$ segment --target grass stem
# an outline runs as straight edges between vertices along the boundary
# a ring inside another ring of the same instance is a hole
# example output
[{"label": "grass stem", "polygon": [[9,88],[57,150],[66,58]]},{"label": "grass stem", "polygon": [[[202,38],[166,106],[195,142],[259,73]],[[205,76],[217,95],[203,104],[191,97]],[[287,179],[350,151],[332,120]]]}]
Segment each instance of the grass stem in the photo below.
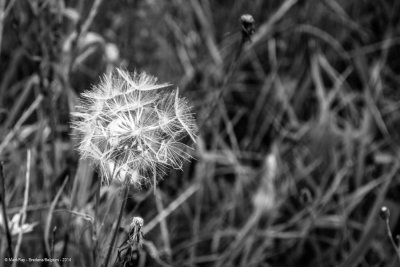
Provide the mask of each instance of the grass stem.
[{"label": "grass stem", "polygon": [[93,232],[94,245],[93,250],[93,259],[96,267],[97,259],[98,239],[98,223],[100,222],[99,217],[99,213],[100,195],[101,183],[101,179],[98,179],[97,184],[95,202],[95,211],[94,215]]},{"label": "grass stem", "polygon": [[397,256],[400,262],[400,250],[397,246],[396,242],[394,240],[390,227],[389,218],[386,218],[385,221],[387,233],[391,242],[392,245],[396,252]]},{"label": "grass stem", "polygon": [[112,238],[107,254],[104,265],[104,267],[107,267],[110,259],[113,248],[118,232],[122,217],[125,207],[127,200],[129,190],[129,186],[127,185],[125,185],[124,191],[123,200],[118,218],[114,231]]},{"label": "grass stem", "polygon": [[[26,212],[28,204],[29,192],[30,177],[31,161],[31,152],[29,149],[27,152],[27,165],[26,169],[25,186],[24,197],[23,206],[20,212],[21,216],[21,218],[19,222],[20,226],[19,224],[20,231],[18,235],[17,244],[15,249],[15,253],[13,257],[14,259],[18,258],[21,245],[22,241],[23,232],[23,225],[25,224],[26,218]],[[17,261],[14,261],[12,267],[16,267]]]},{"label": "grass stem", "polygon": [[6,210],[6,199],[5,182],[5,178],[3,170],[3,162],[0,162],[0,171],[1,181],[2,195],[1,193],[2,200],[1,198],[2,205],[2,209],[4,222],[7,240],[8,246],[8,252],[11,258],[13,255],[12,243],[11,234],[9,229],[8,222],[9,222]]}]

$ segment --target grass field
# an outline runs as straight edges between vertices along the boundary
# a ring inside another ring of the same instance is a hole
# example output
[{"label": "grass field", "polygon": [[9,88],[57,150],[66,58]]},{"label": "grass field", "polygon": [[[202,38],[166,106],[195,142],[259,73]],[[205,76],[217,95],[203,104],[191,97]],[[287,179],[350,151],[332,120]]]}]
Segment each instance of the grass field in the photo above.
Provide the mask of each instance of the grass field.
[{"label": "grass field", "polygon": [[[0,0],[0,153],[1,167],[0,266],[214,266],[258,266],[391,267],[400,266],[400,175],[400,1],[390,0],[307,0],[233,1],[189,0],[157,1],[149,0],[93,1]],[[159,83],[172,83],[192,108],[198,130],[195,137],[182,139],[193,159],[184,162],[180,170],[169,169],[155,187],[152,177],[146,177],[141,186],[124,184],[111,177],[109,184],[103,182],[100,170],[90,159],[82,158],[77,149],[79,141],[71,121],[82,93],[99,83],[103,74],[112,72],[117,67],[131,71],[145,72],[158,77]],[[241,23],[243,14],[251,14],[255,22]]]}]

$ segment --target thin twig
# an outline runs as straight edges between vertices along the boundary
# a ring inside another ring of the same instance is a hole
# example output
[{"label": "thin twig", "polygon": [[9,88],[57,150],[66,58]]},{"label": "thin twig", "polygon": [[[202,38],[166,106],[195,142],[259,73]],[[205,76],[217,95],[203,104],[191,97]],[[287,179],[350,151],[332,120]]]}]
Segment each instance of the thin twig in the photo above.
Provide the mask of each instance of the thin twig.
[{"label": "thin twig", "polygon": [[2,209],[4,222],[6,234],[8,245],[8,251],[11,258],[13,255],[12,243],[11,234],[9,229],[8,222],[9,222],[6,210],[6,199],[5,182],[5,178],[3,170],[3,162],[0,162],[0,173],[1,179],[2,195],[1,193],[2,200],[1,198],[2,205]]},{"label": "thin twig", "polygon": [[[31,152],[29,149],[27,152],[27,162],[26,173],[25,184],[24,199],[22,208],[20,212],[21,218],[19,224],[20,231],[19,232],[17,243],[15,250],[14,259],[17,259],[19,254],[20,247],[22,242],[23,230],[23,226],[26,220],[26,212],[28,204],[29,192],[30,171],[31,163]],[[16,267],[17,261],[13,261],[13,267]]]},{"label": "thin twig", "polygon": [[107,254],[104,265],[104,267],[107,267],[114,247],[113,248],[116,239],[120,224],[125,207],[127,200],[129,189],[128,185],[125,185],[124,191],[123,200],[118,218],[114,231],[112,238]]}]

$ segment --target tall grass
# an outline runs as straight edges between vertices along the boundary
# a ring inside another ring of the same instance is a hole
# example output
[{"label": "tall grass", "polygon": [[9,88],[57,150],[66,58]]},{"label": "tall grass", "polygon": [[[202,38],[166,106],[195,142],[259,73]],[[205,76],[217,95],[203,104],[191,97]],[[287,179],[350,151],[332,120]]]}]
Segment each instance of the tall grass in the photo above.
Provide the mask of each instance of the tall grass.
[{"label": "tall grass", "polygon": [[[0,265],[9,265],[2,260],[18,252],[19,258],[66,258],[67,262],[55,262],[53,266],[102,266],[114,234],[117,233],[110,264],[133,266],[398,266],[399,262],[388,235],[390,228],[394,241],[399,232],[399,146],[400,142],[399,46],[399,21],[400,1],[299,1],[144,1],[61,1],[0,1],[0,158],[4,167],[2,202],[7,216],[2,215],[0,234]],[[179,86],[181,94],[194,104],[200,129],[193,161],[183,164],[182,171],[173,170],[167,173],[154,190],[151,186],[131,191],[126,202],[120,228],[116,227],[121,202],[119,186],[113,183],[99,189],[97,185],[99,175],[89,161],[79,159],[75,141],[71,137],[70,113],[74,111],[79,95],[116,66],[157,74],[160,81],[168,81]],[[240,18],[244,14],[252,14],[256,29],[249,42],[242,43]],[[132,217],[143,217],[142,245],[126,242],[132,235]],[[390,209],[390,220],[382,221],[379,216],[382,205]],[[39,266],[43,263],[17,262],[17,266]],[[19,212],[25,220],[12,220]]]}]

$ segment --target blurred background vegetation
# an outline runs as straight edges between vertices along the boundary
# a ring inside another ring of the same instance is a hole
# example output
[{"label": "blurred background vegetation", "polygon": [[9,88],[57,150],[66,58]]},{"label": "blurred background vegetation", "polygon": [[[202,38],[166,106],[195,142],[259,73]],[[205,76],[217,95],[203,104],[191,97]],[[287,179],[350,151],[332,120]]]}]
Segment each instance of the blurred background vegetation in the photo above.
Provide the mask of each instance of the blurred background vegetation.
[{"label": "blurred background vegetation", "polygon": [[[400,1],[390,0],[307,0],[233,1],[189,0],[158,1],[150,0],[92,1],[0,0],[0,156],[4,167],[2,205],[6,207],[11,229],[13,250],[22,258],[71,258],[71,262],[57,263],[63,266],[102,266],[121,202],[119,185],[102,186],[98,211],[102,220],[95,220],[97,174],[89,162],[79,159],[75,140],[71,138],[70,117],[80,93],[98,81],[100,76],[118,66],[155,75],[160,81],[173,83],[194,107],[200,131],[194,154],[195,160],[183,166],[183,171],[172,170],[158,185],[155,194],[151,186],[140,191],[132,188],[116,246],[124,241],[131,218],[138,215],[144,219],[144,242],[142,248],[136,248],[118,257],[118,249],[114,250],[112,264],[134,266],[398,266],[395,249],[391,246],[384,223],[378,216],[381,205],[390,208],[390,226],[395,236],[399,233],[400,79]],[[250,14],[254,17],[256,30],[250,41],[241,46],[241,14]],[[0,222],[0,258],[9,257],[4,216]],[[34,264],[18,262],[17,266],[48,266],[43,263]],[[26,214],[21,222],[17,214]]]}]

